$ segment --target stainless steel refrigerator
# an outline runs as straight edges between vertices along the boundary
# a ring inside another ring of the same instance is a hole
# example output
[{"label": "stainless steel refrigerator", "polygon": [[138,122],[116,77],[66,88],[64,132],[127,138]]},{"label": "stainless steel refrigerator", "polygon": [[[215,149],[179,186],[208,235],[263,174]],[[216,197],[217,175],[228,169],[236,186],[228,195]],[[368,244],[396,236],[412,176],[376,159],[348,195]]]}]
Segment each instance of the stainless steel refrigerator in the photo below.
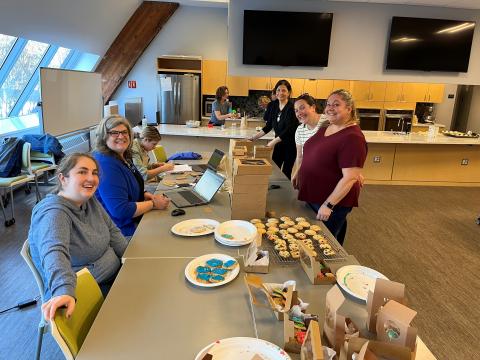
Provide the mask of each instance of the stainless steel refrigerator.
[{"label": "stainless steel refrigerator", "polygon": [[157,101],[157,122],[167,124],[177,124],[184,125],[189,120],[200,120],[200,76],[197,74],[179,74],[165,73],[157,75],[157,84],[158,88]]}]

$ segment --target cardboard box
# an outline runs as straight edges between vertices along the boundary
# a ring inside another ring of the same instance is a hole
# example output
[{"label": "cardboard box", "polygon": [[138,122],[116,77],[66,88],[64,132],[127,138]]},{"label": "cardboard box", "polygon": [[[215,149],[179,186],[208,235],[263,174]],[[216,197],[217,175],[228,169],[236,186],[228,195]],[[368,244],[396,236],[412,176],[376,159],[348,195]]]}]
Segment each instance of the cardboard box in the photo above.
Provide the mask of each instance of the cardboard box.
[{"label": "cardboard box", "polygon": [[261,159],[249,158],[241,159],[235,158],[233,166],[234,172],[233,170],[233,175],[270,175],[272,172],[272,166],[269,161],[265,159]]},{"label": "cardboard box", "polygon": [[384,306],[388,300],[393,300],[406,305],[405,290],[405,285],[400,283],[378,278],[375,282],[374,290],[368,292],[367,301],[367,327],[370,332],[376,332],[377,314],[380,307]]},{"label": "cardboard box", "polygon": [[273,151],[273,148],[261,145],[255,145],[254,148],[254,158],[262,158],[266,159],[271,160]]},{"label": "cardboard box", "polygon": [[378,359],[401,360],[412,360],[410,352],[408,348],[392,344],[369,340],[362,338],[353,338],[344,344],[346,345],[342,349],[339,356],[339,360],[351,360],[353,353],[358,353],[357,360],[374,360]]},{"label": "cardboard box", "polygon": [[[348,313],[344,310],[345,298],[338,286],[334,285],[328,292],[326,298],[326,302],[325,319],[323,329],[326,338],[331,346],[338,354],[346,338],[349,339],[352,337],[358,336],[358,326],[355,326],[351,320],[344,314]],[[357,332],[351,335],[347,335],[345,329],[348,324],[352,324],[357,331]]]},{"label": "cardboard box", "polygon": [[[260,250],[259,249],[258,246],[261,246],[262,236],[259,234],[257,234],[257,241],[252,242],[248,248],[246,255],[244,258],[244,271],[248,273],[268,273],[269,269],[269,252]],[[257,265],[255,264],[251,265],[247,265],[246,261],[252,257],[259,255],[259,251],[261,251],[264,257],[261,261],[267,263],[263,265]]]},{"label": "cardboard box", "polygon": [[104,117],[106,117],[112,115],[119,115],[118,104],[113,104],[115,105],[104,105]]},{"label": "cardboard box", "polygon": [[417,314],[417,312],[394,300],[390,300],[378,311],[376,327],[377,336],[377,340],[386,342],[400,346],[409,348],[413,354],[415,353],[416,347],[416,339],[418,330],[410,325],[411,322]]},{"label": "cardboard box", "polygon": [[[300,264],[310,280],[312,284],[317,285],[333,284],[336,283],[336,278],[331,269],[327,266],[325,262],[315,257],[313,251],[306,246],[303,241],[297,240],[300,252]],[[331,274],[328,276],[325,274]]]},{"label": "cardboard box", "polygon": [[252,157],[254,153],[254,143],[250,141],[241,139],[230,139],[229,148],[229,155],[233,157],[233,149],[236,147],[241,146],[245,146],[247,149],[247,156]]},{"label": "cardboard box", "polygon": [[320,330],[319,325],[317,321],[310,321],[310,322],[304,342],[303,346],[302,344],[300,355],[301,355],[301,360],[324,360],[323,348],[322,347]]},{"label": "cardboard box", "polygon": [[269,183],[269,175],[237,175],[233,177],[233,186],[242,184],[249,185],[268,185]]},{"label": "cardboard box", "polygon": [[247,155],[247,147],[245,146],[237,146],[233,149],[233,153],[232,156],[236,158],[237,157],[246,157]]},{"label": "cardboard box", "polygon": [[[262,197],[266,197],[267,191],[268,193],[268,183],[264,184],[244,184],[234,183],[232,189],[232,193],[237,194],[250,194],[250,196],[256,196],[256,194],[262,193],[262,196]],[[266,195],[264,196],[263,195],[264,193]]]},{"label": "cardboard box", "polygon": [[238,208],[234,207],[231,210],[231,219],[234,220],[244,220],[248,221],[254,218],[261,218],[265,217],[266,208],[260,208],[262,207],[255,209],[245,209],[241,207]]}]

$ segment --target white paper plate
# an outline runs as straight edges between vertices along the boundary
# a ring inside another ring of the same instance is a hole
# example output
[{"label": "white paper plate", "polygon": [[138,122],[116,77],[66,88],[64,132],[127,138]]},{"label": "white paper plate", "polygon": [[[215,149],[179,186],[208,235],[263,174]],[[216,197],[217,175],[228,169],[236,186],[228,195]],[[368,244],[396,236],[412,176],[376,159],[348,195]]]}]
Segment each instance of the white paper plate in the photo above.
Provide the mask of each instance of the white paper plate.
[{"label": "white paper plate", "polygon": [[[257,229],[254,225],[247,221],[239,220],[232,220],[221,223],[215,230],[215,239],[219,242],[225,245],[230,246],[241,246],[249,244],[256,239],[257,233]],[[228,234],[234,237],[231,239],[223,236],[224,234]]]},{"label": "white paper plate", "polygon": [[[230,256],[223,254],[207,254],[194,259],[188,263],[185,269],[185,276],[189,282],[195,285],[202,287],[215,287],[223,285],[235,279],[239,273],[240,267],[237,260]],[[233,260],[237,261],[235,268],[227,273],[224,281],[216,283],[204,283],[197,281],[195,269],[196,271],[197,266],[205,266],[207,261],[214,258],[224,261]]]},{"label": "white paper plate", "polygon": [[336,273],[337,282],[341,288],[354,297],[366,302],[369,290],[373,290],[376,278],[388,279],[387,277],[375,270],[364,266],[356,265],[348,265],[338,269]]},{"label": "white paper plate", "polygon": [[[190,219],[178,223],[172,226],[171,230],[174,234],[182,236],[187,236],[191,237],[207,235],[213,233],[215,229],[219,224],[219,222],[215,220],[209,219]],[[213,226],[213,228],[206,228],[202,231],[199,232],[195,232],[195,229],[198,229],[206,225]]]},{"label": "white paper plate", "polygon": [[261,339],[245,337],[234,337],[220,340],[209,345],[200,351],[194,360],[201,360],[207,353],[212,355],[213,359],[226,360],[251,360],[256,354],[265,360],[291,360],[290,356],[282,349],[276,345]]}]

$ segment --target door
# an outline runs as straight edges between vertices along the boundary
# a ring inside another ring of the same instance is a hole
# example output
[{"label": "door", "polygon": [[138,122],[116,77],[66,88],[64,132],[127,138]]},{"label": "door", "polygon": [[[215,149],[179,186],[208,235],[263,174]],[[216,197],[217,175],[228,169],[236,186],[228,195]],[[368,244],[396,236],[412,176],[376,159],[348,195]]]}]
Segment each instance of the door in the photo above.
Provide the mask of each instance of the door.
[{"label": "door", "polygon": [[185,74],[183,75],[177,75],[176,84],[177,84],[176,103],[177,113],[176,111],[175,124],[184,125],[189,120],[200,120],[200,109],[199,76],[192,74]]},{"label": "door", "polygon": [[174,83],[176,75],[164,74],[158,74],[157,77],[158,86],[157,103],[157,119],[160,123],[169,124],[175,124],[175,115],[176,113],[175,106]]}]

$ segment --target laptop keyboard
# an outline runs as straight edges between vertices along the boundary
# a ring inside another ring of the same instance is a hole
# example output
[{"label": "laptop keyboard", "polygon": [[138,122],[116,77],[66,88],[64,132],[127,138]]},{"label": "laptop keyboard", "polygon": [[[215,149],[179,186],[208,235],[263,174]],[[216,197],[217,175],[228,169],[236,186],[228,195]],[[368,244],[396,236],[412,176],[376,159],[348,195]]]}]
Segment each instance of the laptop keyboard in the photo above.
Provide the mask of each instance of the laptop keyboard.
[{"label": "laptop keyboard", "polygon": [[201,203],[205,201],[193,193],[190,191],[179,191],[178,193],[190,203],[193,204]]}]

